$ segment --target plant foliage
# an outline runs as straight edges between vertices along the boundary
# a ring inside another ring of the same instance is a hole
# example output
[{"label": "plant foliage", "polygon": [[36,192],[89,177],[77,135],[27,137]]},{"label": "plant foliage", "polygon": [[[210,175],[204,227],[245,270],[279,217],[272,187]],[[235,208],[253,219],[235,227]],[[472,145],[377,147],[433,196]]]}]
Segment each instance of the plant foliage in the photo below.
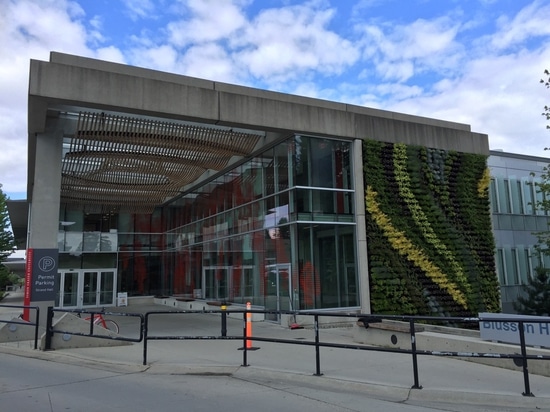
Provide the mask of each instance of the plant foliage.
[{"label": "plant foliage", "polygon": [[[547,267],[545,269],[541,259],[539,266],[535,268],[535,275],[529,278],[528,284],[523,286],[524,296],[519,296],[514,306],[517,312],[521,314],[532,315],[550,315],[550,277]],[[534,183],[537,192],[541,195],[534,204],[535,208],[543,212],[547,215],[550,213],[550,165],[546,165],[539,176],[539,180]],[[550,255],[550,220],[548,220],[549,230],[534,233],[538,242],[535,248],[539,256]],[[544,70],[544,78],[539,81],[547,88],[550,88],[550,71]],[[550,119],[550,106],[545,106],[542,114],[548,122]],[[550,148],[546,148],[543,150],[550,150]],[[545,127],[550,128],[550,124]]]},{"label": "plant foliage", "polygon": [[[4,290],[6,285],[11,285],[14,279],[14,275],[10,273],[9,269],[2,264],[7,258],[10,255],[15,251],[15,243],[13,234],[10,229],[9,217],[7,207],[7,203],[8,198],[1,189],[2,185],[0,183],[0,290]],[[3,292],[0,292],[0,300],[3,296]]]},{"label": "plant foliage", "polygon": [[7,208],[7,202],[8,198],[5,193],[1,190],[2,186],[0,183],[0,263],[4,261],[10,255],[15,251],[15,242],[13,234],[10,229],[10,225],[9,216]]},{"label": "plant foliage", "polygon": [[364,177],[366,185],[366,217],[372,311],[376,313],[443,316],[471,316],[483,311],[499,312],[500,308],[500,295],[494,259],[494,240],[491,227],[488,189],[490,180],[485,156],[370,140],[364,140]]},{"label": "plant foliage", "polygon": [[550,275],[547,269],[539,266],[535,270],[535,275],[529,279],[528,284],[523,287],[524,294],[526,295],[518,297],[516,302],[514,303],[514,307],[518,313],[527,315],[550,316]]}]

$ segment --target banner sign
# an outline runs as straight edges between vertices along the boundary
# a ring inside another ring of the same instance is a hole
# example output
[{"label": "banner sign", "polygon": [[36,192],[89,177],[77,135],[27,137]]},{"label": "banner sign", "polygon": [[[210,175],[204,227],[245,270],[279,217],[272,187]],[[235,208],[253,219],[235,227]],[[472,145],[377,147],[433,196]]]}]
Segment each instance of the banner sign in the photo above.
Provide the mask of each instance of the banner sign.
[{"label": "banner sign", "polygon": [[58,249],[32,249],[32,272],[30,285],[26,286],[30,288],[30,296],[32,302],[43,301],[54,301],[57,293],[57,287],[56,283],[58,260]]},{"label": "banner sign", "polygon": [[[481,340],[520,344],[519,327],[519,323],[510,321],[502,321],[498,319],[509,319],[520,318],[524,320],[523,327],[526,344],[531,346],[550,347],[550,317],[487,313],[479,313],[479,317],[484,319],[479,322]],[[528,319],[544,320],[549,322],[528,322]]]}]

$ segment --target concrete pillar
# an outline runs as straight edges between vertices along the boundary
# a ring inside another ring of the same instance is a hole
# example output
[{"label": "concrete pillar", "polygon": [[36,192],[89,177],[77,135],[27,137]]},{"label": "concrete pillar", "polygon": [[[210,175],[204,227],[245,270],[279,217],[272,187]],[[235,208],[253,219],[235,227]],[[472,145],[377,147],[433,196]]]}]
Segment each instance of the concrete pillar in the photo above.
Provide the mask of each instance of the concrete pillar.
[{"label": "concrete pillar", "polygon": [[[63,131],[58,130],[36,135],[34,182],[32,189],[32,196],[29,211],[29,228],[27,250],[27,281],[25,287],[25,303],[40,308],[40,325],[45,326],[47,306],[53,306],[58,287],[57,267],[58,259],[58,242],[61,178],[62,144]],[[31,321],[34,321],[34,310],[29,311]]]},{"label": "concrete pillar", "polygon": [[355,139],[353,146],[353,166],[355,197],[356,231],[357,253],[357,264],[361,311],[361,313],[371,313],[370,302],[370,286],[368,268],[367,243],[365,213],[365,187],[363,173],[362,139]]}]

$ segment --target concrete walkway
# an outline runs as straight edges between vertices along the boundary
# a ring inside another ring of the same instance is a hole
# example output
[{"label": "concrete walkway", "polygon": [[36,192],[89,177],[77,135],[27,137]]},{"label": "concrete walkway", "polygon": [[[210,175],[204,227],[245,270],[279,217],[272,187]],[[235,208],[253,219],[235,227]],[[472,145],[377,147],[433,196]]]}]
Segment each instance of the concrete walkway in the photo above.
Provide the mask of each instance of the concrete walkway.
[{"label": "concrete walkway", "polygon": [[[446,357],[418,356],[419,383],[422,389],[410,389],[414,385],[412,356],[405,354],[323,347],[319,350],[320,376],[316,374],[316,348],[307,343],[314,343],[314,331],[310,329],[292,329],[268,322],[253,322],[252,337],[284,339],[296,343],[291,344],[256,341],[252,343],[254,350],[246,350],[247,366],[243,366],[243,340],[221,340],[206,338],[221,335],[220,314],[188,314],[154,315],[150,318],[149,335],[205,337],[201,339],[156,340],[147,342],[147,364],[143,366],[144,342],[124,346],[79,348],[45,351],[33,350],[30,342],[5,343],[0,345],[1,352],[102,369],[141,372],[156,374],[219,374],[240,377],[244,379],[267,378],[293,385],[314,385],[318,387],[340,387],[346,391],[358,391],[380,399],[403,401],[423,401],[468,404],[503,409],[550,410],[550,378],[529,374],[529,380],[532,396],[524,396],[524,378],[522,373]],[[353,345],[353,327],[320,329],[320,342]],[[139,333],[139,318],[121,316],[115,318],[120,326],[122,336],[137,337]],[[140,313],[171,310],[167,306],[151,304],[132,305],[127,307],[109,308],[111,312]],[[244,322],[241,314],[227,318],[227,336],[242,336]],[[6,308],[0,308],[0,320],[11,315]],[[5,298],[0,304],[14,304],[15,300]]]}]

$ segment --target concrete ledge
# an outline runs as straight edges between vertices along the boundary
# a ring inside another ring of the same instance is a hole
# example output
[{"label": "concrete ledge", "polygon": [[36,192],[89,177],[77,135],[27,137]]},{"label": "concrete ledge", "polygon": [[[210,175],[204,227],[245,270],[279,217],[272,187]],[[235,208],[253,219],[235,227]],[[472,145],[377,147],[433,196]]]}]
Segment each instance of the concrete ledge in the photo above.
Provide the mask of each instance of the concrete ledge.
[{"label": "concrete ledge", "polygon": [[[473,331],[463,331],[457,328],[455,333],[446,333],[427,330],[416,331],[416,349],[421,350],[439,352],[443,357],[448,351],[472,355],[467,357],[447,356],[453,358],[522,372],[520,361],[513,359],[499,358],[497,354],[521,354],[520,346],[495,342],[483,341],[479,337],[471,336]],[[366,329],[362,324],[354,326],[353,337],[354,342],[362,344],[384,347],[411,350],[411,341],[409,329],[406,323],[400,328],[395,325],[384,325],[373,323]],[[528,360],[529,372],[534,374],[550,377],[550,362],[543,360]],[[550,356],[550,350],[528,347],[527,351],[528,355],[537,355]],[[487,356],[475,355],[480,353],[495,354]],[[449,332],[455,328],[444,328]]]},{"label": "concrete ledge", "polygon": [[[115,340],[98,338],[76,335],[53,333],[51,344],[51,349],[87,348],[90,347],[105,347],[130,345],[131,342]],[[54,323],[53,328],[62,331],[68,331],[82,333],[89,333],[90,327],[89,322],[70,313],[66,313]],[[94,328],[94,334],[114,337],[118,335],[97,325]],[[45,332],[40,339],[40,349],[45,350]]]},{"label": "concrete ledge", "polygon": [[[34,341],[35,326],[28,324],[5,324],[5,323],[0,326],[0,342],[14,342],[32,340]],[[27,323],[19,318],[12,318],[11,321],[23,322]],[[45,328],[39,328],[39,334],[45,333]]]},{"label": "concrete ledge", "polygon": [[128,306],[138,305],[142,305],[153,304],[154,302],[154,297],[152,296],[131,296],[133,297],[128,297],[127,302],[128,302]]},{"label": "concrete ledge", "polygon": [[[318,320],[320,328],[329,328],[352,327],[355,321],[355,318],[348,317],[326,316],[320,316]],[[282,315],[281,325],[288,325],[289,327],[294,324],[300,327],[308,329],[314,327],[314,317],[310,315]]]}]

